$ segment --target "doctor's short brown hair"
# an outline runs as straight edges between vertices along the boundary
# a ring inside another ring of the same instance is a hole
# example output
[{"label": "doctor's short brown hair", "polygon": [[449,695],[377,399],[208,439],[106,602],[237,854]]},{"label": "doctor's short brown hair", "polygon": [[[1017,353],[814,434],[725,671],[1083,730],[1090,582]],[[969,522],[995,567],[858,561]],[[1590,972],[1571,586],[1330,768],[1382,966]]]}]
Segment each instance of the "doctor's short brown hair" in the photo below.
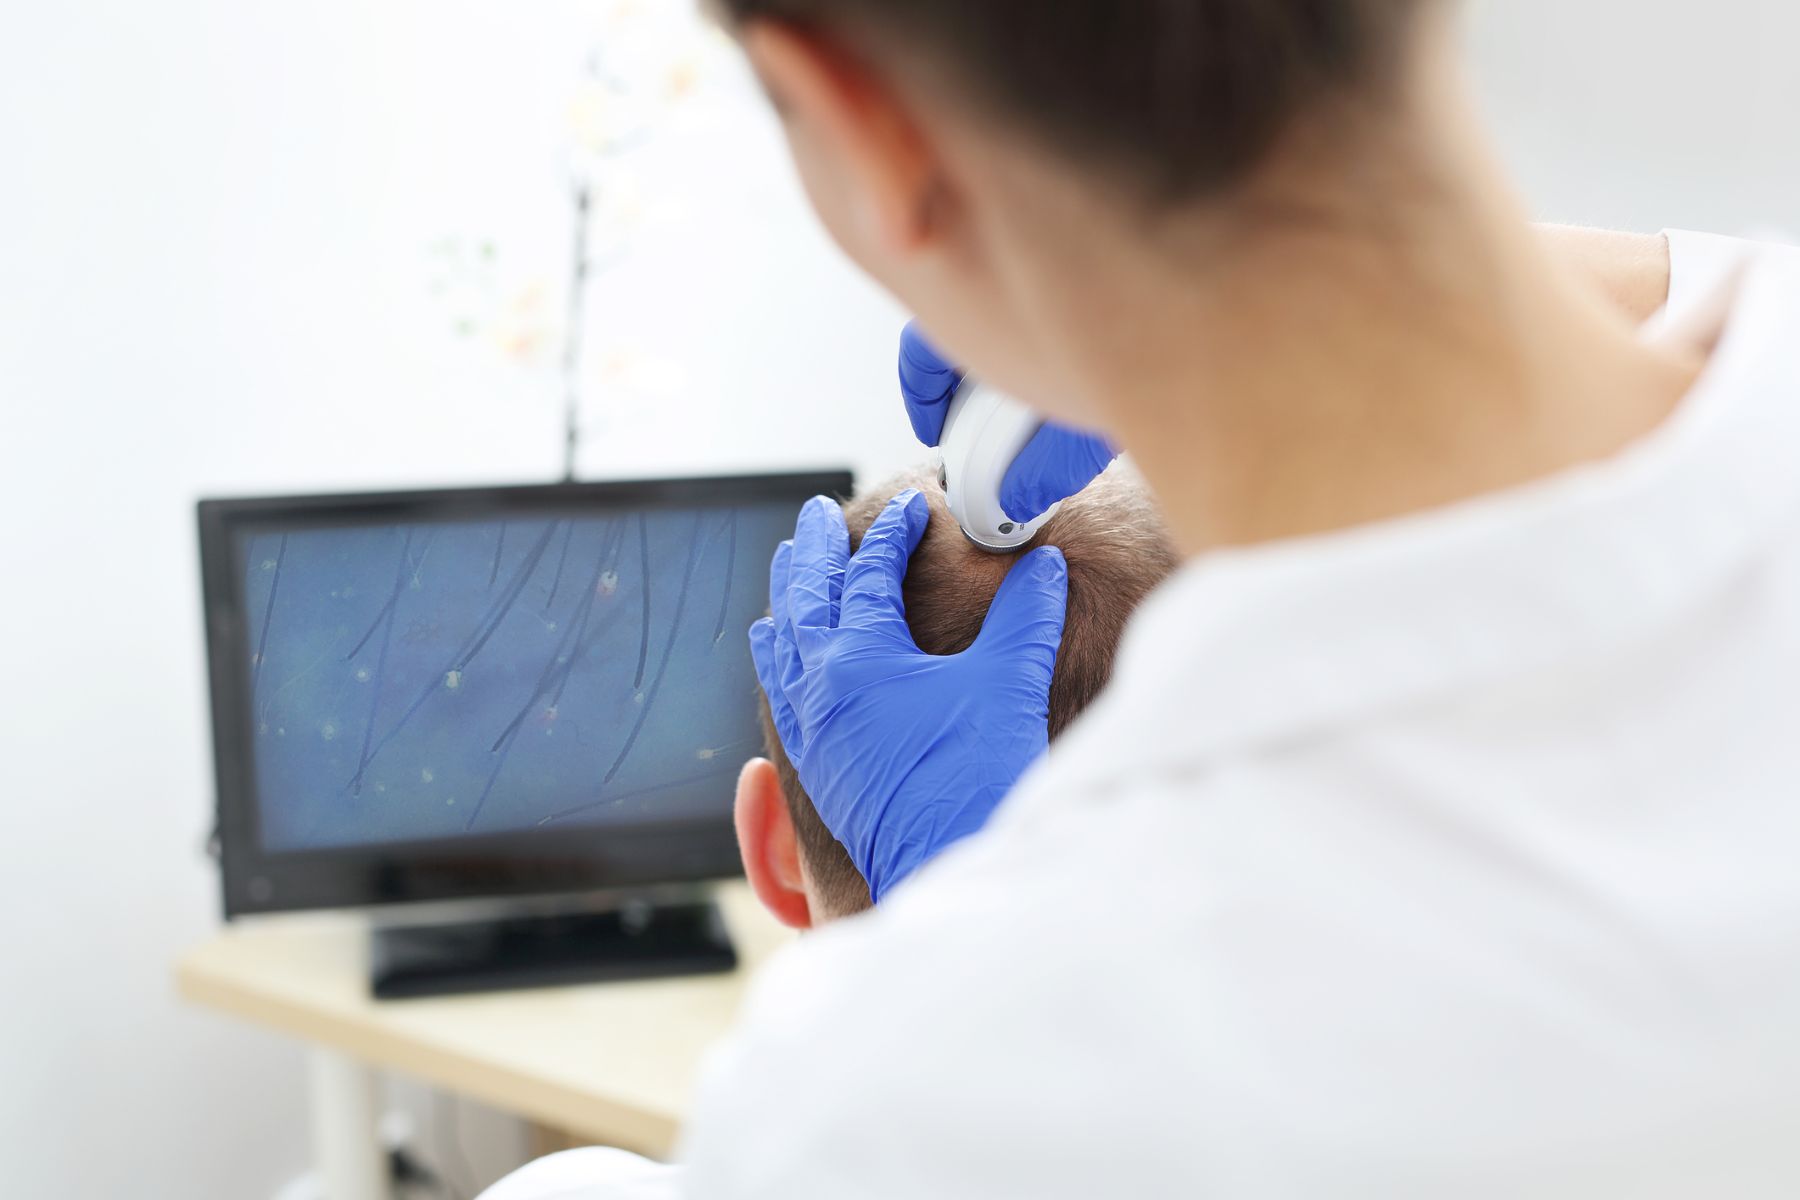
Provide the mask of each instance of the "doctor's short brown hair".
[{"label": "doctor's short brown hair", "polygon": [[[1136,606],[1175,569],[1177,559],[1162,520],[1141,481],[1122,466],[1116,466],[1077,496],[1068,500],[1021,553],[1041,545],[1057,545],[1065,555],[1069,574],[1068,606],[1049,698],[1049,734],[1055,740],[1107,684],[1124,627]],[[966,650],[977,637],[996,591],[1018,554],[996,555],[974,548],[959,531],[935,474],[915,470],[859,494],[843,506],[854,549],[890,498],[909,487],[921,490],[931,506],[931,521],[910,562],[903,590],[907,619],[916,644],[929,654],[948,655]],[[762,708],[766,748],[777,769],[808,874],[834,916],[870,908],[869,888],[847,853],[822,822],[774,732],[765,699]]]},{"label": "doctor's short brown hair", "polygon": [[765,19],[843,39],[869,59],[885,59],[894,51],[920,54],[967,94],[1085,167],[1109,164],[1160,199],[1190,199],[1220,193],[1244,178],[1302,115],[1344,114],[1379,96],[1397,73],[1414,19],[1432,0],[714,0],[737,23]]}]

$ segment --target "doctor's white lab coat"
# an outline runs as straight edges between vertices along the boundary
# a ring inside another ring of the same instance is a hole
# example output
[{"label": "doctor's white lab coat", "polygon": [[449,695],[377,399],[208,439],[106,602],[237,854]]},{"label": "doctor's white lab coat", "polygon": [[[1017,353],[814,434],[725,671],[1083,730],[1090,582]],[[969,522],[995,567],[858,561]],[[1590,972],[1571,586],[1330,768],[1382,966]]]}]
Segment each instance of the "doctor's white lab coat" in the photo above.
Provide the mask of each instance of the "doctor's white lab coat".
[{"label": "doctor's white lab coat", "polygon": [[[983,833],[946,853],[875,912],[804,938],[764,972],[735,1036],[713,1056],[676,1172],[601,1152],[548,1161],[499,1186],[495,1198],[685,1194],[699,1200],[994,1197],[1800,1197],[1800,257],[1771,250],[1741,277],[1704,379],[1664,427],[1614,460],[1445,510],[1328,536],[1202,557],[1160,590],[1134,620],[1108,693],[1022,783]],[[1674,318],[1705,293],[1725,242],[1675,234]]]}]

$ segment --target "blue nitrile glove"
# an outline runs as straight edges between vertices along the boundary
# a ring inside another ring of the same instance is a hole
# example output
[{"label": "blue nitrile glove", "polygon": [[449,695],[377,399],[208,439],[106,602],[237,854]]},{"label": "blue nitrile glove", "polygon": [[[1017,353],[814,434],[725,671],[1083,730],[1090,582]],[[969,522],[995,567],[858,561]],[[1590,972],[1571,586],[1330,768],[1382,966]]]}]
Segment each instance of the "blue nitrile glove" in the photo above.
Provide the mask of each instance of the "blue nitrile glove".
[{"label": "blue nitrile glove", "polygon": [[876,900],[951,843],[977,830],[1048,742],[1048,694],[1065,614],[1068,572],[1060,550],[1044,547],[1019,558],[1003,580],[976,642],[961,654],[934,657],[917,648],[905,619],[901,588],[908,560],[928,525],[929,507],[919,492],[910,489],[893,499],[873,524],[853,558],[841,508],[828,498],[815,498],[802,509],[793,541],[781,544],[771,568],[771,613],[750,630],[753,657],[783,746],[825,825],[848,850]]},{"label": "blue nitrile glove", "polygon": [[[1105,439],[1046,423],[1022,450],[1003,477],[1000,500],[1003,511],[1013,520],[1024,524],[1036,518],[1054,504],[1079,492],[1117,458],[1117,452]],[[899,377],[903,399],[915,434],[926,446],[938,445],[950,398],[961,382],[961,374],[945,361],[913,322],[902,331],[899,356]]]}]

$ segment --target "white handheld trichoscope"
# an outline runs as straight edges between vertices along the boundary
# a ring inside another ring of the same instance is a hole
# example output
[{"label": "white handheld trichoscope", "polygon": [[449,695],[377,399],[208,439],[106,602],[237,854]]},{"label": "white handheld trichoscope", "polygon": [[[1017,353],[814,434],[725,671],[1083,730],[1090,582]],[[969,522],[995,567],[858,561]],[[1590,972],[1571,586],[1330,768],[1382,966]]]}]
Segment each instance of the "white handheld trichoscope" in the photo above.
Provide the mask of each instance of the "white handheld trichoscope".
[{"label": "white handheld trichoscope", "polygon": [[940,440],[941,472],[948,508],[969,540],[979,548],[995,553],[1009,553],[1025,545],[1056,512],[1059,504],[1029,522],[1014,522],[1002,509],[999,492],[1007,470],[1044,422],[1029,409],[1005,394],[967,378],[950,399]]}]

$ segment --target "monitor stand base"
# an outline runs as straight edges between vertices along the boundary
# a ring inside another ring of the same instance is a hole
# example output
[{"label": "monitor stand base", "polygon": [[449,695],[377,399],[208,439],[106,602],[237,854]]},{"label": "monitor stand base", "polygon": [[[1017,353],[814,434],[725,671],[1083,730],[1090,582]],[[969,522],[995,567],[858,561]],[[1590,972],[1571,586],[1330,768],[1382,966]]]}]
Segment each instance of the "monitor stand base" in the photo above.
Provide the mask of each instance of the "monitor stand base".
[{"label": "monitor stand base", "polygon": [[378,928],[371,932],[371,991],[376,998],[401,998],[732,971],[738,962],[719,909],[711,902],[655,904],[635,900],[615,910],[505,916],[455,924]]}]

